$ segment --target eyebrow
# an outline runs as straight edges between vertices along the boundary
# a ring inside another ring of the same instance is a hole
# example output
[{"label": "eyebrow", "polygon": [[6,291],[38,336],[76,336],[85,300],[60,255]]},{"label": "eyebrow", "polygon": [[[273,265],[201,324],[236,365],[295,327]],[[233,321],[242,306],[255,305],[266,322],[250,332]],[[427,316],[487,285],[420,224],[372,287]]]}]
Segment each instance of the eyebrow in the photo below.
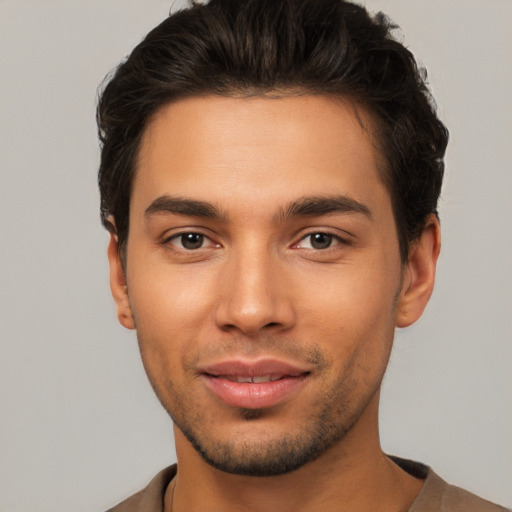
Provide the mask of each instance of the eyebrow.
[{"label": "eyebrow", "polygon": [[144,215],[146,219],[156,214],[167,213],[190,216],[215,219],[220,220],[226,220],[226,214],[212,204],[204,201],[174,197],[167,195],[163,195],[154,200],[145,210]]},{"label": "eyebrow", "polygon": [[370,209],[366,205],[346,196],[340,195],[335,196],[312,196],[304,197],[292,202],[284,209],[279,212],[277,219],[283,221],[302,216],[307,217],[320,216],[335,213],[353,213],[362,214],[372,220],[372,215]]},{"label": "eyebrow", "polygon": [[[304,197],[290,203],[279,211],[275,219],[282,222],[292,218],[321,216],[333,213],[355,213],[362,214],[371,219],[372,215],[370,209],[365,205],[349,197],[341,195],[334,196],[312,196]],[[164,195],[154,200],[145,210],[144,217],[149,218],[157,214],[166,213],[206,218],[224,221],[228,218],[227,214],[209,202]]]}]

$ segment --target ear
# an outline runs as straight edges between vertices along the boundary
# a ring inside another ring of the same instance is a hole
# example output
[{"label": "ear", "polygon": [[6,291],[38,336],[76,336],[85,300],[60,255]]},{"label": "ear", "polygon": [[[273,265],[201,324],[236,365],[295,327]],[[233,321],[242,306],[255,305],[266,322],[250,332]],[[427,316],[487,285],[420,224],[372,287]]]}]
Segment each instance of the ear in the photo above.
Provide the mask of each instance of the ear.
[{"label": "ear", "polygon": [[135,329],[135,325],[129,301],[125,275],[120,256],[119,251],[118,237],[115,233],[111,233],[108,249],[108,256],[110,271],[110,283],[112,295],[116,305],[118,320],[126,329]]},{"label": "ear", "polygon": [[436,267],[441,245],[440,225],[435,215],[430,215],[419,238],[410,244],[408,264],[404,266],[402,285],[396,311],[396,327],[406,327],[412,324],[420,318],[431,296],[434,286]]}]

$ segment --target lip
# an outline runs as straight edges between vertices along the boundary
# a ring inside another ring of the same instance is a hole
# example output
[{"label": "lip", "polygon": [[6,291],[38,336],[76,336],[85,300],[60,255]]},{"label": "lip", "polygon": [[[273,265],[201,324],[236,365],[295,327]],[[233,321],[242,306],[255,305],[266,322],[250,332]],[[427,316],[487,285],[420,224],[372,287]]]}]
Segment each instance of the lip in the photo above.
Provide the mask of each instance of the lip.
[{"label": "lip", "polygon": [[[265,359],[257,361],[231,360],[217,363],[200,368],[199,372],[207,388],[221,400],[229,406],[249,409],[268,408],[286,400],[303,386],[310,372],[309,370],[286,362],[273,359]],[[256,378],[256,382],[239,382],[235,379],[247,380]],[[266,377],[277,379],[264,382],[257,381]]]}]

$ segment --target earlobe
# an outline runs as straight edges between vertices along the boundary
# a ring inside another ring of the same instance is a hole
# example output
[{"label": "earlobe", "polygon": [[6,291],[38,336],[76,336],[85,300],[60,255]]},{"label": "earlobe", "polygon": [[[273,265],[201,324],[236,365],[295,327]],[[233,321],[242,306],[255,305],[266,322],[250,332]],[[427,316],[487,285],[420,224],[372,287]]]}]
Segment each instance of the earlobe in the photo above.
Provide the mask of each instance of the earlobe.
[{"label": "earlobe", "polygon": [[430,215],[419,238],[411,243],[408,262],[404,269],[403,281],[396,311],[396,327],[407,327],[419,319],[425,308],[431,296],[434,286],[436,267],[441,245],[440,226],[436,216]]},{"label": "earlobe", "polygon": [[131,309],[127,290],[125,274],[119,252],[118,236],[114,233],[111,233],[108,249],[108,256],[110,271],[110,283],[112,295],[116,305],[118,320],[126,329],[135,329],[135,325]]}]

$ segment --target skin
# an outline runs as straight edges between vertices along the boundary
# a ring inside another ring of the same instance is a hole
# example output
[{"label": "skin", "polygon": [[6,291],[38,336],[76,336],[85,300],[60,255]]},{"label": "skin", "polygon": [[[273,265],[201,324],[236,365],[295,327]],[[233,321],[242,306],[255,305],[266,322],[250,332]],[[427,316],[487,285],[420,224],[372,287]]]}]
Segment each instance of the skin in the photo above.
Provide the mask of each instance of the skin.
[{"label": "skin", "polygon": [[[136,328],[143,361],[154,390],[174,421],[179,473],[166,495],[166,510],[183,511],[241,511],[364,510],[399,511],[407,508],[421,488],[421,482],[403,472],[384,455],[380,447],[378,428],[379,390],[391,350],[395,327],[405,327],[418,319],[431,296],[440,241],[439,224],[430,217],[420,238],[412,243],[408,262],[401,262],[390,196],[381,178],[379,154],[371,140],[371,118],[351,103],[320,96],[226,98],[213,96],[180,100],[161,109],[148,124],[143,138],[130,206],[130,228],[123,268],[114,234],[109,247],[111,286],[121,324],[130,329]],[[272,357],[309,371],[303,384],[275,406],[252,410],[228,405],[207,389],[198,369],[230,357],[251,361]],[[276,476],[246,476],[240,467],[264,467],[269,461],[288,460],[314,446],[313,455],[291,470]],[[344,200],[344,208],[307,214],[298,205],[308,198]],[[177,204],[176,198],[208,203],[216,213]],[[197,248],[184,247],[182,234],[189,233]],[[209,462],[199,454],[191,439],[199,445]]]}]

